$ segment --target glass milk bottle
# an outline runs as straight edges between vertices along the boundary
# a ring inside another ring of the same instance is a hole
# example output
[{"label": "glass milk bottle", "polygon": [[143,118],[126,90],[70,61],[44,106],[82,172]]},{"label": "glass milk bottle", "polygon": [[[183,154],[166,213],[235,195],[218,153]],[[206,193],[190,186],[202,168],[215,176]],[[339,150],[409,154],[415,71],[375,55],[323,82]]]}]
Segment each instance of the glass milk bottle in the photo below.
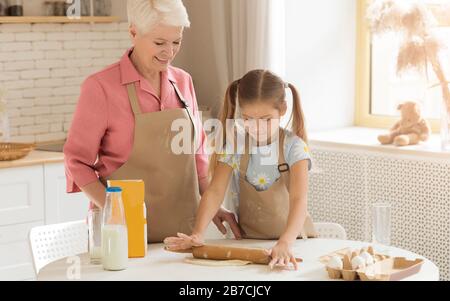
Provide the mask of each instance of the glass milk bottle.
[{"label": "glass milk bottle", "polygon": [[103,209],[102,236],[102,260],[103,268],[106,270],[116,271],[126,269],[128,264],[128,242],[127,229],[123,204],[121,195],[122,189],[118,187],[109,187],[106,191],[106,203]]}]

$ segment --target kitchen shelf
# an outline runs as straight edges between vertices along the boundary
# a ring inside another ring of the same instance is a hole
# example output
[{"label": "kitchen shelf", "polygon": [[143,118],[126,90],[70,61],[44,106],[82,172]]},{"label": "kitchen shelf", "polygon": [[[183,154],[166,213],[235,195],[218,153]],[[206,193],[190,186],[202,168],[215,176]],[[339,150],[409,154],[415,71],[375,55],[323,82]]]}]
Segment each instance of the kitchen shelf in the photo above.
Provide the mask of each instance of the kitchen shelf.
[{"label": "kitchen shelf", "polygon": [[116,16],[84,16],[78,19],[70,19],[65,16],[21,16],[19,17],[8,16],[4,17],[0,17],[0,24],[10,24],[33,23],[109,23],[116,22],[120,21],[120,17]]}]

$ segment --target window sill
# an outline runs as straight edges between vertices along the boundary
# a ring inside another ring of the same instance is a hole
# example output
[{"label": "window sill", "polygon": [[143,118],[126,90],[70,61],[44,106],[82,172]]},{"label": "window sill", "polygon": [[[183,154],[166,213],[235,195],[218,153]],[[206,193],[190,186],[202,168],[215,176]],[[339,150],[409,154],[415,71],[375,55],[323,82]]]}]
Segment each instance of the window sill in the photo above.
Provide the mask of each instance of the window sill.
[{"label": "window sill", "polygon": [[415,145],[403,147],[398,147],[391,145],[382,145],[378,142],[377,137],[378,135],[387,133],[387,130],[383,129],[368,128],[362,127],[345,127],[332,130],[311,132],[309,135],[309,142],[312,149],[315,147],[324,147],[351,148],[356,150],[389,153],[413,156],[424,156],[433,158],[450,160],[450,152],[443,151],[441,148],[440,134],[433,134],[428,141]]}]

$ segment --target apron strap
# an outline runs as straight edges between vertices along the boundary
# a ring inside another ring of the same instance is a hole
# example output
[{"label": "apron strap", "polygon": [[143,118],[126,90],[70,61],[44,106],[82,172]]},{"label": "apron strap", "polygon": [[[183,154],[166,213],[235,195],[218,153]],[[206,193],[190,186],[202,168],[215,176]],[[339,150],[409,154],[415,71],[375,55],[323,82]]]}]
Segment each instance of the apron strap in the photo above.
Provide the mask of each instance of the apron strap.
[{"label": "apron strap", "polygon": [[129,83],[131,84],[127,84],[127,88],[129,100],[133,111],[134,115],[138,115],[143,114],[139,105],[138,98],[136,90],[135,83]]},{"label": "apron strap", "polygon": [[[284,152],[284,147],[285,135],[284,130],[280,128],[279,133],[278,141],[279,145],[278,155],[278,170],[282,177],[289,174],[290,168],[285,159]],[[246,133],[245,146],[245,153],[241,156],[240,165],[240,175],[244,180],[245,178],[248,167],[250,157],[249,152],[249,137]]]},{"label": "apron strap", "polygon": [[280,127],[279,134],[279,149],[278,154],[279,152],[278,166],[278,170],[282,176],[283,173],[289,172],[290,169],[288,164],[286,162],[284,154],[284,148],[285,134],[284,129],[283,131]]},{"label": "apron strap", "polygon": [[[194,148],[194,152],[197,150],[196,127],[195,119],[189,109],[188,110],[189,107],[182,94],[174,81],[170,81],[179,99],[183,106],[183,107],[186,111],[193,126],[193,134]],[[135,83],[129,83],[131,84],[127,84],[127,88],[129,100],[132,108],[132,110],[135,116],[137,115],[141,115],[142,113],[139,103],[137,94],[136,89]]]},{"label": "apron strap", "polygon": [[[241,157],[240,161],[239,170],[239,176],[243,179],[245,180],[249,162],[250,157],[249,152],[249,145],[250,141],[248,133],[246,133],[245,136],[245,150]],[[238,145],[235,145],[235,149],[240,149],[236,146]]]},{"label": "apron strap", "polygon": [[196,152],[198,147],[197,138],[197,133],[195,120],[193,115],[189,109],[189,106],[181,92],[175,82],[169,80],[173,87],[179,99],[188,115],[190,119],[193,126],[193,135],[194,147],[193,151]]},{"label": "apron strap", "polygon": [[173,87],[180,101],[183,105],[184,108],[188,108],[189,107],[182,94],[175,82],[174,82],[170,80],[169,80]]}]

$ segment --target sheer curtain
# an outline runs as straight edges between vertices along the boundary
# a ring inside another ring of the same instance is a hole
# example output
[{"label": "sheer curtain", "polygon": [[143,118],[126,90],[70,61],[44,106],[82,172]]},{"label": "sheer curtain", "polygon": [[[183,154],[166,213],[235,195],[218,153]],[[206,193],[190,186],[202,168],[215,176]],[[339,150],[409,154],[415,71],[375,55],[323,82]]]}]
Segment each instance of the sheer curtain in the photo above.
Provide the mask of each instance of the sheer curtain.
[{"label": "sheer curtain", "polygon": [[239,78],[252,69],[269,69],[284,77],[285,61],[285,54],[284,47],[285,43],[284,0],[213,0],[211,4],[211,13],[213,18],[212,29],[215,48],[215,58],[220,73],[221,87],[224,92],[229,83]]}]

